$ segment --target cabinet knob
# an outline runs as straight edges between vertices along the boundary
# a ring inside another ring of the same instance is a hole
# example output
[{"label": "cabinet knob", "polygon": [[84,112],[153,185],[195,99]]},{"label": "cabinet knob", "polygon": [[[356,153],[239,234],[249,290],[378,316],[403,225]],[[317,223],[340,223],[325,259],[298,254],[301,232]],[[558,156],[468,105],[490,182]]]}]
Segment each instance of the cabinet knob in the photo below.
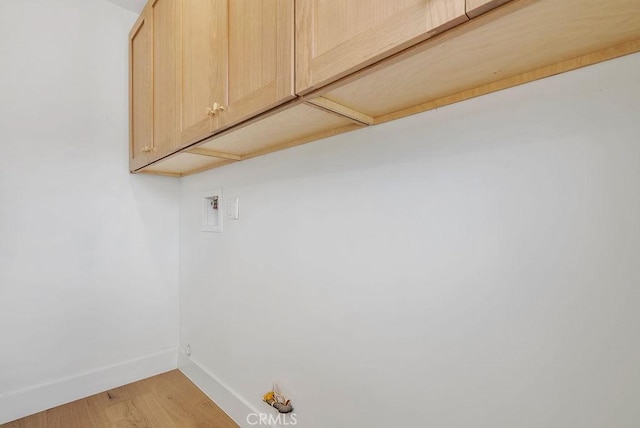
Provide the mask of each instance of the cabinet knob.
[{"label": "cabinet knob", "polygon": [[147,146],[145,146],[142,150],[143,153],[148,153],[152,151],[152,148]]},{"label": "cabinet knob", "polygon": [[215,115],[221,111],[225,111],[225,107],[217,102],[215,102],[212,107],[208,108],[207,111],[207,115],[211,116]]}]

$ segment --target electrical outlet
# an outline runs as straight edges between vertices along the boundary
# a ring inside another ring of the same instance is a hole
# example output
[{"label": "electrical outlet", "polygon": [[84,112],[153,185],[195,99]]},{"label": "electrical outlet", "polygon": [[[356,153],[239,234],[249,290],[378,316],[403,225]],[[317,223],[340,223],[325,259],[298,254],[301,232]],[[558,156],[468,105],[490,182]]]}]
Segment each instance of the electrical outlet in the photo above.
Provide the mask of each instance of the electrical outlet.
[{"label": "electrical outlet", "polygon": [[238,220],[239,218],[239,202],[238,198],[234,198],[229,200],[226,205],[226,209],[227,217],[228,220]]}]

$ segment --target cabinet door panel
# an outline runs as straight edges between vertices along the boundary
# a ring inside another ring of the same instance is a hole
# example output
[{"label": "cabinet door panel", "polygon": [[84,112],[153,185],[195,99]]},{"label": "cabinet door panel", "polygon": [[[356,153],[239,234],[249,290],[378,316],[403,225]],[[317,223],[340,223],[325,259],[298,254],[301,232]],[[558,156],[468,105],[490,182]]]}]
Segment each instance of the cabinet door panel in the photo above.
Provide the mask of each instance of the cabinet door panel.
[{"label": "cabinet door panel", "polygon": [[312,0],[298,0],[296,4],[296,91],[301,94],[341,77],[412,45],[431,36],[461,23],[468,19],[465,13],[465,0],[352,0],[334,1]]},{"label": "cabinet door panel", "polygon": [[177,86],[176,70],[177,64],[176,44],[177,36],[176,7],[176,0],[155,0],[151,8],[153,16],[153,56],[154,62],[153,73],[154,95],[154,147],[153,158],[163,157],[178,146],[177,124],[178,119],[176,94]]},{"label": "cabinet door panel", "polygon": [[180,139],[182,145],[194,142],[209,135],[216,126],[214,116],[206,114],[216,101],[223,105],[226,99],[227,61],[227,0],[177,0],[179,4],[179,13],[181,21],[181,33],[179,65],[178,73],[181,84],[180,99]]},{"label": "cabinet door panel", "polygon": [[223,127],[239,122],[280,104],[294,97],[293,79],[294,41],[294,7],[293,0],[234,0],[229,2],[229,48],[228,97],[225,111],[219,115],[219,126]]},{"label": "cabinet door panel", "polygon": [[129,70],[130,76],[130,170],[135,170],[145,165],[148,160],[148,151],[153,145],[153,80],[152,22],[147,13],[148,9],[145,9],[131,32],[129,44],[130,66]]}]

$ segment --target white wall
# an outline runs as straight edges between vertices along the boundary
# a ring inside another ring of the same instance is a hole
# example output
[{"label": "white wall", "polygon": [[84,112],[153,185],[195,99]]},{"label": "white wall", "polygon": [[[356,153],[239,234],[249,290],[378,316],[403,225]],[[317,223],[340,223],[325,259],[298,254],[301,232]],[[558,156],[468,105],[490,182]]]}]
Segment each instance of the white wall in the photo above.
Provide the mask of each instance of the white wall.
[{"label": "white wall", "polygon": [[[275,379],[293,399],[300,427],[313,428],[437,427],[442,428],[637,427],[640,420],[640,335],[640,55],[631,56],[387,124],[336,137],[182,179],[180,210],[181,346],[191,344],[193,361],[257,410],[268,410],[259,399]],[[226,222],[224,234],[200,233],[200,192],[222,186],[225,197],[240,197],[240,222]]]},{"label": "white wall", "polygon": [[127,36],[136,15],[103,0],[2,0],[0,10],[0,423],[5,421],[175,367],[177,343],[178,247],[178,181],[159,177],[132,176],[128,173],[127,60]]}]

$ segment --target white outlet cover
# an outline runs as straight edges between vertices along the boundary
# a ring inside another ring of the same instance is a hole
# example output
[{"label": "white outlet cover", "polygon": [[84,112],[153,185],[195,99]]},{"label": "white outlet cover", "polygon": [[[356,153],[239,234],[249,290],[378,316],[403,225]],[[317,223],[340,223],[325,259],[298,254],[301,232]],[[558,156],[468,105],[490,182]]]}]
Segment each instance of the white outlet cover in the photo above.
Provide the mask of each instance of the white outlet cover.
[{"label": "white outlet cover", "polygon": [[223,216],[222,212],[223,208],[222,188],[204,192],[201,199],[202,209],[202,226],[201,230],[207,232],[222,232]]},{"label": "white outlet cover", "polygon": [[239,218],[239,203],[238,198],[233,198],[235,199],[230,199],[226,204],[226,212],[227,216],[226,216],[228,220],[238,220]]}]

